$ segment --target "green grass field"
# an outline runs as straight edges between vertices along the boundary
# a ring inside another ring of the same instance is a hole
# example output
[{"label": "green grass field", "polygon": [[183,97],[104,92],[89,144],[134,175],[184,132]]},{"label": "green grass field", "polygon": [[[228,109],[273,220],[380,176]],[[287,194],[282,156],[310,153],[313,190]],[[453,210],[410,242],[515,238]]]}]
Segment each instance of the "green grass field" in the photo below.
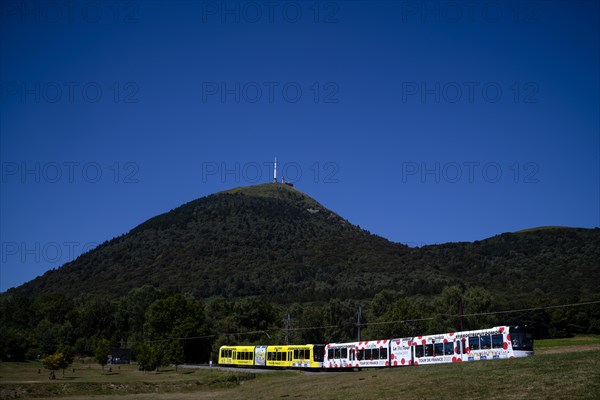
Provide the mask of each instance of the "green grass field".
[{"label": "green grass field", "polygon": [[363,370],[359,372],[306,373],[294,371],[283,371],[255,374],[243,370],[232,372],[200,370],[166,368],[158,373],[142,373],[132,366],[113,367],[112,372],[103,374],[99,366],[92,364],[75,364],[75,372],[68,370],[63,379],[61,370],[56,375],[58,380],[48,381],[48,371],[42,370],[38,375],[39,363],[0,363],[0,395],[1,399],[20,398],[54,398],[111,400],[122,399],[264,399],[287,398],[337,399],[485,399],[600,399],[600,337],[577,338],[536,342],[536,355],[528,358],[430,366]]},{"label": "green grass field", "polygon": [[539,340],[535,342],[535,350],[544,350],[549,348],[569,346],[594,345],[600,345],[600,336],[593,336],[580,336],[572,338],[560,339],[551,339]]}]

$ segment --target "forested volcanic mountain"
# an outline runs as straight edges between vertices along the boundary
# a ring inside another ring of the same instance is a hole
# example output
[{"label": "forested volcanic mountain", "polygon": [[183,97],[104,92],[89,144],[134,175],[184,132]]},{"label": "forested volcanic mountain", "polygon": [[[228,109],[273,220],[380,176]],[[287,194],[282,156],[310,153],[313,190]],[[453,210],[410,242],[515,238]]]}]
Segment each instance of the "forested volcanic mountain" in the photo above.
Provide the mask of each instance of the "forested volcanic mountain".
[{"label": "forested volcanic mountain", "polygon": [[202,298],[217,296],[234,297],[260,295],[277,302],[299,302],[337,298],[369,298],[386,288],[402,290],[408,294],[434,294],[451,284],[482,286],[494,292],[559,294],[566,296],[598,294],[597,284],[600,280],[600,229],[551,228],[501,234],[481,241],[445,244],[415,248],[392,242],[359,228],[293,187],[271,183],[232,189],[195,200],[146,221],[125,234],[106,242],[61,267],[9,291],[16,294],[59,292],[69,295],[85,293],[99,294],[116,298],[126,295],[131,289],[148,284],[171,291],[189,293]]}]

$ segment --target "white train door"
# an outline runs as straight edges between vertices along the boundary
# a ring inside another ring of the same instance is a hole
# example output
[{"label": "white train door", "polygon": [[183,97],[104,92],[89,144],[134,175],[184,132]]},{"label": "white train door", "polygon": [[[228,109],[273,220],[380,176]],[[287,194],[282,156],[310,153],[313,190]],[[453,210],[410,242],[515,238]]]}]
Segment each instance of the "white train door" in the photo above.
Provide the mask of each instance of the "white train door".
[{"label": "white train door", "polygon": [[397,339],[392,339],[390,346],[390,366],[407,366],[413,364],[412,349],[412,338],[399,338]]}]

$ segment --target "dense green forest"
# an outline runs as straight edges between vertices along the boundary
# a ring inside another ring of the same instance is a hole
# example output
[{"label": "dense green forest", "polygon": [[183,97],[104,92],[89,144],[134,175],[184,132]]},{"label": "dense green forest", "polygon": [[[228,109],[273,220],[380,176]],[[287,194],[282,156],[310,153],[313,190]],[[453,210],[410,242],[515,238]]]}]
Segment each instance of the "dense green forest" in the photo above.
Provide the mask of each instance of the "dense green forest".
[{"label": "dense green forest", "polygon": [[[73,354],[93,356],[106,340],[112,348],[131,348],[141,368],[154,369],[162,365],[215,360],[219,345],[245,343],[268,344],[285,343],[286,337],[292,343],[325,343],[335,341],[353,341],[357,339],[357,310],[362,309],[362,339],[366,340],[489,327],[500,324],[525,324],[532,327],[537,337],[564,337],[579,333],[600,333],[600,308],[597,303],[573,307],[547,308],[550,304],[540,300],[537,305],[539,309],[496,314],[498,310],[519,310],[533,303],[493,293],[481,287],[448,286],[435,296],[408,296],[402,292],[384,289],[370,300],[334,299],[327,302],[276,304],[259,297],[197,299],[180,293],[169,293],[151,286],[144,286],[117,300],[85,295],[70,297],[60,294],[44,294],[37,296],[7,295],[0,298],[0,346],[3,361],[34,359],[69,349]],[[593,298],[571,296],[570,301],[579,303]],[[283,328],[288,314],[291,320],[290,329]]]},{"label": "dense green forest", "polygon": [[[356,317],[359,306],[363,311],[362,339],[392,337],[487,327],[496,324],[528,324],[538,337],[568,336],[579,333],[600,333],[600,304],[558,307],[563,305],[600,301],[600,229],[553,228],[501,234],[481,241],[410,248],[364,231],[294,188],[279,183],[233,189],[199,199],[144,222],[126,234],[106,242],[73,261],[0,296],[0,351],[3,360],[18,360],[60,353],[94,355],[103,360],[106,347],[130,347],[141,368],[152,369],[168,363],[203,362],[215,357],[217,347],[225,343],[282,343],[286,338],[295,343],[355,340],[357,335]],[[291,330],[283,330],[288,313],[291,319]]]}]

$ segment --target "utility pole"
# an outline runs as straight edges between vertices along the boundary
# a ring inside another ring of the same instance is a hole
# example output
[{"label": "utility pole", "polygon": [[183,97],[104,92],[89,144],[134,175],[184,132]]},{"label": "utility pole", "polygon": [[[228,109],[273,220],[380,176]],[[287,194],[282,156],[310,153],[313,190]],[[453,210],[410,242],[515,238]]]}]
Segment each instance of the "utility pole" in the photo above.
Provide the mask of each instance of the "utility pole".
[{"label": "utility pole", "polygon": [[359,343],[361,340],[361,325],[362,309],[360,305],[359,307],[357,317],[357,322],[358,338]]},{"label": "utility pole", "polygon": [[226,345],[230,345],[230,327],[229,322],[227,322],[226,329]]},{"label": "utility pole", "polygon": [[286,345],[289,345],[290,339],[290,338],[291,318],[289,312],[287,315],[285,326],[285,333],[286,331],[285,337]]},{"label": "utility pole", "polygon": [[462,295],[459,300],[459,309],[460,321],[460,325],[461,331],[464,331],[464,301]]}]

